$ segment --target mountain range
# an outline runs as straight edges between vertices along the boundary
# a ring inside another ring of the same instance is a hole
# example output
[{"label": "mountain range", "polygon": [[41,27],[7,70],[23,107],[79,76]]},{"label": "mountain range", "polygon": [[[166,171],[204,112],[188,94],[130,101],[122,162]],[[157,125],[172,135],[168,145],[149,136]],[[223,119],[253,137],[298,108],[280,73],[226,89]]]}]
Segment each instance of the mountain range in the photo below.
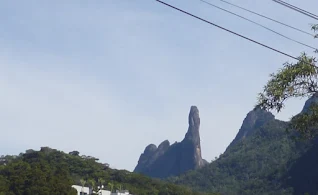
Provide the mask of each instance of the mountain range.
[{"label": "mountain range", "polygon": [[[199,109],[195,106],[191,106],[188,119],[188,129],[183,140],[172,144],[167,139],[157,146],[153,144],[148,145],[140,156],[138,163],[133,173],[109,168],[105,164],[98,162],[97,158],[81,155],[76,151],[67,153],[46,147],[42,147],[40,151],[28,150],[16,156],[0,156],[0,195],[49,195],[53,194],[70,195],[77,194],[70,186],[74,184],[83,185],[95,188],[97,184],[107,186],[108,190],[126,188],[132,193],[138,195],[214,195],[218,194],[227,195],[314,195],[318,194],[318,139],[300,141],[292,138],[298,133],[294,130],[286,131],[290,123],[275,119],[274,115],[269,112],[256,107],[247,114],[233,140],[219,158],[209,163],[202,158],[200,142],[200,122]],[[318,102],[318,93],[307,100],[301,112],[306,112],[311,104]]]},{"label": "mountain range", "polygon": [[[176,143],[170,146],[168,141],[164,141],[158,148],[152,144],[147,146],[143,154],[142,154],[134,171],[144,174],[151,177],[157,177],[176,184],[188,186],[195,190],[209,192],[219,192],[225,195],[282,195],[286,194],[302,195],[306,194],[310,195],[314,195],[318,194],[318,140],[297,141],[292,137],[296,134],[295,130],[286,131],[288,127],[289,122],[277,120],[273,114],[260,108],[256,107],[247,114],[236,136],[226,149],[224,153],[215,161],[208,163],[201,158],[201,153],[199,131],[199,118],[195,129],[191,119],[191,114],[193,109],[197,110],[196,106],[192,106],[189,116],[189,128],[184,139],[180,143]],[[301,112],[305,112],[311,103],[318,102],[318,95],[316,94],[307,100]]]}]

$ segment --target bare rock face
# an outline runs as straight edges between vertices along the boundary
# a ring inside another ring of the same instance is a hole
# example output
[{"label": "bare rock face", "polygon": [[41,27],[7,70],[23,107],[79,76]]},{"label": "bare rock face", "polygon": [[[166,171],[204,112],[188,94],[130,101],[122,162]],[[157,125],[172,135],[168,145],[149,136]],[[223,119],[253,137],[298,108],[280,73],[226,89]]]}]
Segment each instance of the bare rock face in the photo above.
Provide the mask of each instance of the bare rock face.
[{"label": "bare rock face", "polygon": [[190,110],[189,117],[189,127],[184,139],[181,143],[180,143],[186,152],[182,153],[182,160],[188,160],[190,164],[184,164],[181,167],[182,170],[196,169],[201,167],[205,164],[203,160],[202,159],[201,153],[200,138],[199,130],[200,126],[200,122],[199,111],[197,107],[196,106],[192,106]]},{"label": "bare rock face", "polygon": [[153,177],[162,178],[179,175],[187,171],[197,169],[207,164],[207,161],[203,160],[201,154],[200,137],[199,132],[200,122],[199,111],[196,106],[192,106],[190,110],[189,117],[189,127],[184,139],[179,143],[177,142],[171,145],[167,139],[159,145],[158,148],[153,144],[148,145],[143,153],[140,157],[137,165],[134,171],[140,173]]},{"label": "bare rock face", "polygon": [[317,104],[318,102],[318,92],[317,92],[314,94],[306,101],[304,106],[301,112],[302,113],[307,112],[309,108],[312,104]]},{"label": "bare rock face", "polygon": [[245,138],[249,136],[258,128],[262,126],[266,123],[270,121],[275,119],[275,117],[273,114],[258,107],[257,107],[250,111],[245,118],[239,131],[235,138],[232,142],[228,147],[237,143],[244,140]]}]

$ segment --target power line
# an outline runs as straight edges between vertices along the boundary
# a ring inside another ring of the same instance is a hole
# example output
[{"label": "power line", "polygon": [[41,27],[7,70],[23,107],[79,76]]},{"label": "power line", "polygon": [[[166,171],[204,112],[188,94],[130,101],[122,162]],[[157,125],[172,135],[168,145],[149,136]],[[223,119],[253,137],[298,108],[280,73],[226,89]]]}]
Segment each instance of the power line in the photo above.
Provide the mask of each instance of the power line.
[{"label": "power line", "polygon": [[235,35],[252,42],[262,46],[266,48],[281,54],[296,60],[311,65],[313,65],[309,63],[304,61],[303,61],[300,59],[291,55],[274,48],[271,47],[259,42],[247,37],[235,32],[218,25],[213,23],[209,21],[194,15],[190,13],[178,8],[171,5],[160,0],[154,0],[162,4],[174,9],[192,17],[202,21],[209,24],[226,31],[230,33]]},{"label": "power line", "polygon": [[301,45],[305,46],[314,50],[317,50],[317,48],[311,46],[296,40],[286,36],[280,33],[265,26],[261,24],[247,18],[232,12],[215,5],[211,3],[204,0],[198,0],[210,6],[211,6],[224,11],[231,14],[241,18],[250,22],[268,30],[274,33],[287,39],[297,43]]},{"label": "power line", "polygon": [[275,2],[280,4],[293,10],[308,16],[314,19],[318,20],[318,16],[307,11],[292,5],[280,0],[272,0]]},{"label": "power line", "polygon": [[317,19],[318,17],[318,15],[316,15],[300,8],[290,4],[282,0],[272,0],[278,3],[288,5],[286,6],[292,7],[301,11],[305,13],[309,14],[313,16]]},{"label": "power line", "polygon": [[219,0],[230,5],[246,11],[259,16],[267,19],[277,23],[285,26],[298,31],[311,36],[314,37],[314,35],[312,34],[297,28],[292,26],[279,21],[266,16],[250,10],[237,5],[230,2],[223,0]]}]

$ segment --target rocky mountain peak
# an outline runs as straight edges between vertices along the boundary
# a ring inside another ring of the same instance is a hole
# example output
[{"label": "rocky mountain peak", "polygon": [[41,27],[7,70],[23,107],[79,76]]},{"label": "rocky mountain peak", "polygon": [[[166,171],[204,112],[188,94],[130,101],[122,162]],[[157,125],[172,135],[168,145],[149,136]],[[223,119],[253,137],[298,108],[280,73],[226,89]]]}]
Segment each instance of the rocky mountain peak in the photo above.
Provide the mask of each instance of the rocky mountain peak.
[{"label": "rocky mountain peak", "polygon": [[171,143],[167,140],[163,141],[160,145],[159,143],[158,149],[161,150],[165,150],[169,148],[170,144]]},{"label": "rocky mountain peak", "polygon": [[265,110],[258,107],[255,107],[253,110],[248,113],[243,121],[242,125],[238,133],[235,138],[230,145],[230,146],[240,141],[245,139],[245,138],[253,133],[255,129],[256,129],[262,126],[266,123],[270,121],[275,119],[275,116],[271,113]]},{"label": "rocky mountain peak", "polygon": [[195,106],[191,106],[190,112],[189,115],[189,126],[192,127],[198,127],[200,126],[200,122],[199,111],[197,107]]},{"label": "rocky mountain peak", "polygon": [[184,139],[188,139],[193,141],[196,144],[200,144],[200,137],[199,133],[200,123],[199,111],[197,107],[195,106],[191,106],[191,107],[188,119],[189,120],[188,124],[189,123],[188,131],[187,132]]},{"label": "rocky mountain peak", "polygon": [[200,124],[199,109],[195,106],[191,106],[189,114],[188,121],[189,125],[188,130],[184,138],[181,142],[170,145],[170,141],[166,140],[159,144],[158,149],[155,145],[151,144],[147,146],[144,152],[140,157],[137,165],[134,172],[139,172],[149,176],[163,178],[171,176],[179,175],[187,171],[199,168],[207,164],[207,161],[203,160],[201,154],[200,137],[199,132]]},{"label": "rocky mountain peak", "polygon": [[153,144],[150,144],[145,148],[144,153],[144,154],[149,155],[147,154],[152,154],[157,150],[157,146]]},{"label": "rocky mountain peak", "polygon": [[306,101],[302,110],[301,113],[304,112],[305,112],[309,109],[310,105],[312,105],[314,103],[318,103],[318,92],[317,92],[314,94]]}]

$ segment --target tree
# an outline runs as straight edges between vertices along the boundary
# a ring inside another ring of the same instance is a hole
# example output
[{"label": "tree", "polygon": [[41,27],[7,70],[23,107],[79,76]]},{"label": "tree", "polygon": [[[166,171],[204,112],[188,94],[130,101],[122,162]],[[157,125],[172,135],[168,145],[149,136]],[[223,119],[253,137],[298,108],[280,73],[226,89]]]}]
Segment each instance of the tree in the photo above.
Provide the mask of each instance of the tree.
[{"label": "tree", "polygon": [[114,184],[109,182],[108,185],[111,192],[113,192]]},{"label": "tree", "polygon": [[93,179],[89,179],[88,182],[91,186],[93,190],[93,191],[97,191],[96,184],[95,180]]},{"label": "tree", "polygon": [[82,179],[80,179],[80,182],[82,186],[82,190],[80,191],[84,192],[84,188],[86,183],[86,180]]},{"label": "tree", "polygon": [[[318,94],[318,65],[316,59],[307,55],[306,53],[302,53],[298,59],[300,60],[296,63],[292,63],[286,62],[282,69],[278,70],[278,72],[270,75],[270,79],[264,87],[263,92],[259,94],[258,99],[258,104],[262,109],[269,110],[275,110],[279,113],[284,106],[285,101],[291,98],[309,97],[315,95],[313,94]],[[309,107],[307,111],[292,117],[290,124],[289,129],[294,129],[299,132],[301,137],[309,139],[315,137],[318,133],[316,130],[315,130],[318,124],[318,105],[314,101]],[[318,31],[318,24],[312,25],[312,29],[314,32]],[[318,33],[313,37],[318,39]],[[318,53],[318,49],[314,52]]]},{"label": "tree", "polygon": [[[314,24],[316,25],[312,25],[312,30],[316,32],[317,30],[318,32],[318,24]],[[314,37],[314,38],[318,38],[318,34],[317,33]]]},{"label": "tree", "polygon": [[69,152],[70,155],[79,156],[80,153],[77,151],[76,151]]},{"label": "tree", "polygon": [[[111,182],[110,188],[113,192],[114,188],[114,185],[119,183],[128,188],[132,194],[136,194],[145,195],[158,193],[167,186],[176,193],[173,193],[176,195],[202,195],[192,191],[188,191],[184,187],[170,184],[165,182],[156,180],[142,175],[119,170],[108,169],[104,171],[102,164],[92,159],[84,159],[79,156],[64,153],[64,152],[45,147],[40,150],[18,156],[13,156],[7,155],[0,158],[5,160],[6,165],[0,165],[0,195],[49,195],[53,194],[66,195],[73,195],[77,194],[77,190],[71,186],[75,184],[84,186],[84,183],[90,187],[93,187],[94,193],[92,194],[98,195],[97,186],[102,184],[106,184],[106,181]],[[150,192],[156,191],[156,193],[152,193]]]},{"label": "tree", "polygon": [[101,187],[104,185],[105,181],[103,178],[98,178],[98,185]]},{"label": "tree", "polygon": [[122,189],[122,185],[121,184],[117,184],[116,186],[117,190],[119,190],[121,193]]}]

